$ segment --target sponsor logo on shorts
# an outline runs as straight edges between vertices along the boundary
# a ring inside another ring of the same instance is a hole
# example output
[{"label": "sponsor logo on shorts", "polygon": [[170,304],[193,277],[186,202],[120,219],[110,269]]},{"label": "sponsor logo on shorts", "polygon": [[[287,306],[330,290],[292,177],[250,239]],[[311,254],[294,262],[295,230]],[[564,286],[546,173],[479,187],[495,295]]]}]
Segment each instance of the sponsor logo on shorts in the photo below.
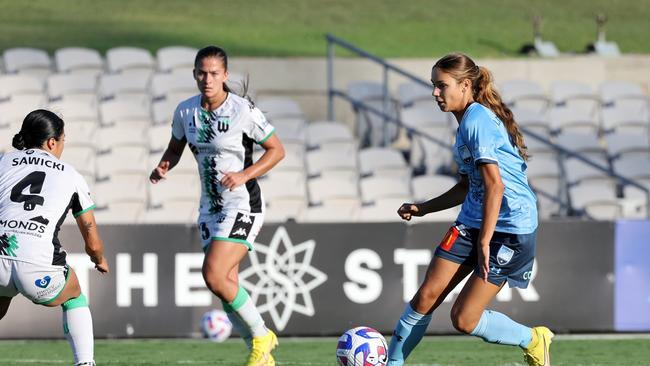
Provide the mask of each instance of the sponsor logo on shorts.
[{"label": "sponsor logo on shorts", "polygon": [[36,279],[35,284],[37,287],[42,288],[47,288],[51,281],[51,277],[50,276],[46,276],[41,279]]},{"label": "sponsor logo on shorts", "polygon": [[251,232],[255,218],[255,217],[245,213],[237,213],[233,227],[228,238],[244,240],[247,240],[250,232]]},{"label": "sponsor logo on shorts", "polygon": [[504,265],[508,263],[512,258],[514,254],[514,250],[503,245],[502,245],[499,250],[497,254],[497,261],[499,265]]}]

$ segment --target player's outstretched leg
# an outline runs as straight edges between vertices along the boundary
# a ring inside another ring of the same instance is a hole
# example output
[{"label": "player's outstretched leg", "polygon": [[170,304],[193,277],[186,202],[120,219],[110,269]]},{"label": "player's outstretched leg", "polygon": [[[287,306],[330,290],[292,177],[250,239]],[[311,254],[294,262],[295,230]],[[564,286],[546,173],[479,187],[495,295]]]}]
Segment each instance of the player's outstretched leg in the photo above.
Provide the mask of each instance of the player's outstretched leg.
[{"label": "player's outstretched leg", "polygon": [[61,305],[63,310],[63,326],[64,332],[73,352],[74,361],[76,366],[94,366],[94,342],[92,318],[86,297],[81,293],[79,296],[68,300]]},{"label": "player's outstretched leg", "polygon": [[274,365],[274,361],[271,355],[272,350],[278,345],[277,337],[274,332],[267,328],[260,314],[246,290],[240,286],[234,301],[223,305],[226,312],[235,313],[249,330],[252,337],[251,351],[246,366],[263,366]]},{"label": "player's outstretched leg", "polygon": [[422,338],[432,318],[432,314],[426,315],[415,312],[409,303],[400,317],[394,330],[390,343],[388,353],[388,361],[387,366],[399,366],[403,365],[405,360]]}]

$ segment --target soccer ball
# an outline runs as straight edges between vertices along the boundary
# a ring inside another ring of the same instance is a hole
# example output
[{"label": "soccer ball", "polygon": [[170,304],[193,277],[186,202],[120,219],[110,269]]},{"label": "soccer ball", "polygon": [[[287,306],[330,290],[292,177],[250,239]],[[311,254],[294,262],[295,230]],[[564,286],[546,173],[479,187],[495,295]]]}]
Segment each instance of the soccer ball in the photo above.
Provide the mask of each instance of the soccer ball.
[{"label": "soccer ball", "polygon": [[362,326],[348,330],[339,338],[336,353],[338,363],[342,366],[382,366],[387,364],[387,346],[384,337],[374,329],[369,327]]},{"label": "soccer ball", "polygon": [[221,310],[215,309],[207,312],[202,316],[201,323],[201,330],[205,338],[215,342],[222,342],[229,338],[232,330],[232,324],[228,318],[226,313]]}]

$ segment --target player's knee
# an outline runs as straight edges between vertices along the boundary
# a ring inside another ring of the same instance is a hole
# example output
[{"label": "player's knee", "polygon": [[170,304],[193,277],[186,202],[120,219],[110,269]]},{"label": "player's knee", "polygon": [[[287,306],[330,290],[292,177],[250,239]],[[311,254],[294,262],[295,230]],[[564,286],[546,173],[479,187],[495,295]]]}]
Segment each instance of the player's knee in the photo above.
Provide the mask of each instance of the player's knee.
[{"label": "player's knee", "polygon": [[427,304],[431,304],[435,303],[440,295],[441,291],[437,288],[433,287],[423,286],[418,291],[417,296],[421,302],[423,302]]},{"label": "player's knee", "polygon": [[63,311],[73,310],[72,309],[84,307],[88,307],[88,303],[87,299],[83,293],[80,293],[79,296],[68,299],[68,300],[61,304]]},{"label": "player's knee", "polygon": [[470,316],[466,313],[459,307],[453,306],[450,314],[452,323],[455,329],[462,333],[469,334],[475,329],[477,324],[477,320]]},{"label": "player's knee", "polygon": [[217,297],[222,298],[223,294],[226,289],[226,282],[227,274],[216,271],[217,272],[207,271],[203,271],[203,277],[206,285],[210,291],[214,293]]}]

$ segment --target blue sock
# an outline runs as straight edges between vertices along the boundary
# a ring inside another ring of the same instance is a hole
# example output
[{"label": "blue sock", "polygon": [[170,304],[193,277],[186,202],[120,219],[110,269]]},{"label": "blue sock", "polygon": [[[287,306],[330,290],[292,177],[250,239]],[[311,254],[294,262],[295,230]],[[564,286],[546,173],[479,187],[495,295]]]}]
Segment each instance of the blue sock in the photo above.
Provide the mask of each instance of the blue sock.
[{"label": "blue sock", "polygon": [[427,315],[420,314],[413,310],[408,303],[396,326],[391,339],[388,352],[388,361],[387,366],[402,366],[405,360],[422,338],[431,320],[431,314]]},{"label": "blue sock", "polygon": [[532,341],[532,329],[516,322],[505,315],[491,310],[486,310],[483,313],[475,329],[470,334],[481,338],[485,341],[490,343],[503,344],[517,346],[524,348]]}]

